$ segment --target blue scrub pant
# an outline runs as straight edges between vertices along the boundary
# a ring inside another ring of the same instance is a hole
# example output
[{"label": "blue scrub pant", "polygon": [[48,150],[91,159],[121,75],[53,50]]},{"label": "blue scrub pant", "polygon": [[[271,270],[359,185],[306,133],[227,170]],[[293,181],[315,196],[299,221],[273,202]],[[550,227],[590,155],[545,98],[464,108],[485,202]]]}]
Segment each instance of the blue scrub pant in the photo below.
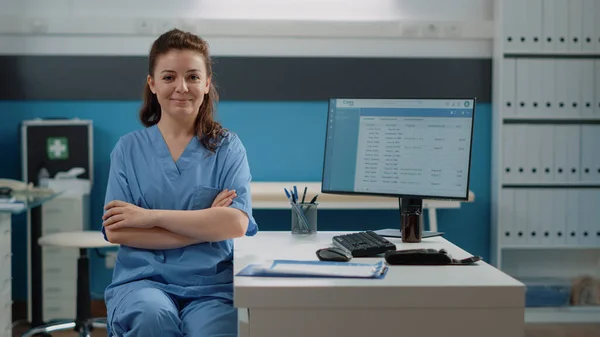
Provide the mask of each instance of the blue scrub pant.
[{"label": "blue scrub pant", "polygon": [[223,298],[179,299],[161,290],[149,287],[135,289],[122,298],[112,317],[108,317],[111,336],[120,337],[140,336],[149,337],[157,336],[166,337],[237,337],[237,310],[230,301]]}]

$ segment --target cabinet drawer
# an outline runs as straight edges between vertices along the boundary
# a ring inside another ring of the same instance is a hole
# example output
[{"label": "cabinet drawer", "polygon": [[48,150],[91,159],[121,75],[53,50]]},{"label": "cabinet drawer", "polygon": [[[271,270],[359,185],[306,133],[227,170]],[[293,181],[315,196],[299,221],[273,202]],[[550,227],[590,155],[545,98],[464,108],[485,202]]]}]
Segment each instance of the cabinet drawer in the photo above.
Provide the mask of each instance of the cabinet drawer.
[{"label": "cabinet drawer", "polygon": [[9,277],[11,276],[12,254],[11,252],[3,251],[5,250],[0,250],[0,280],[4,277]]},{"label": "cabinet drawer", "polygon": [[68,319],[74,319],[76,316],[76,297],[63,297],[59,298],[53,297],[43,297],[43,318],[46,322],[47,320]]},{"label": "cabinet drawer", "polygon": [[83,212],[81,199],[57,199],[48,202],[42,206],[42,220],[43,226],[42,231],[42,235],[45,235],[60,232],[79,230],[83,230]]},{"label": "cabinet drawer", "polygon": [[73,278],[76,279],[77,271],[77,252],[72,251],[71,253],[43,254],[42,261],[44,278],[45,277]]},{"label": "cabinet drawer", "polygon": [[77,287],[76,278],[52,277],[47,277],[44,274],[43,283],[43,295],[51,298],[58,297],[56,298],[69,297],[76,297]]},{"label": "cabinet drawer", "polygon": [[10,305],[7,309],[4,304],[0,308],[0,336],[3,337],[12,337],[12,308]]},{"label": "cabinet drawer", "polygon": [[9,226],[1,226],[5,228],[0,228],[0,254],[9,253],[11,252],[11,232],[10,228],[7,227]]}]

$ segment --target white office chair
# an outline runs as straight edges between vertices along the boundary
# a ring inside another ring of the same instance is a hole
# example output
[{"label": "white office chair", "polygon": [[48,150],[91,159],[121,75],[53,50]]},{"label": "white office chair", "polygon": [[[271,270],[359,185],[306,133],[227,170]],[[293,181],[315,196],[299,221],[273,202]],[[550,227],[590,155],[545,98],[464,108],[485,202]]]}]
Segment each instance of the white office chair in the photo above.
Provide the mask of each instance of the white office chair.
[{"label": "white office chair", "polygon": [[30,329],[21,337],[29,337],[40,334],[46,334],[58,331],[73,330],[77,331],[80,337],[91,337],[91,331],[95,328],[106,328],[106,318],[91,318],[91,299],[89,281],[89,262],[87,252],[88,249],[115,246],[117,245],[106,241],[100,231],[76,231],[74,232],[64,232],[47,235],[41,237],[38,242],[42,246],[51,246],[67,248],[78,248],[81,253],[78,259],[77,278],[77,317],[73,320],[58,321]]}]

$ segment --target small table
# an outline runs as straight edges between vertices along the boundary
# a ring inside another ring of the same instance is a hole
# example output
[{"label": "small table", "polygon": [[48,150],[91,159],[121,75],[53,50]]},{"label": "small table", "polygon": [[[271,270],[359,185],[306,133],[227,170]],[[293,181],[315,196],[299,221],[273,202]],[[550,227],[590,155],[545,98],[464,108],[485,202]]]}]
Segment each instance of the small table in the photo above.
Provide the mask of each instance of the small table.
[{"label": "small table", "polygon": [[[458,266],[391,266],[384,279],[287,278],[267,277],[246,277],[234,276],[234,304],[239,310],[239,337],[315,337],[338,336],[358,337],[371,336],[435,337],[443,336],[486,337],[524,336],[525,285],[481,260],[476,265]],[[234,269],[235,275],[250,263],[262,263],[276,259],[305,260],[318,260],[314,252],[320,248],[331,246],[332,237],[347,232],[322,232],[309,236],[294,236],[289,232],[259,232],[256,236],[239,238],[234,241]],[[434,237],[415,244],[402,243],[401,239],[389,238],[399,249],[426,248],[444,249],[455,258],[465,258],[471,255],[442,237]],[[373,263],[380,261],[381,257],[369,258],[353,258],[351,262]]]}]

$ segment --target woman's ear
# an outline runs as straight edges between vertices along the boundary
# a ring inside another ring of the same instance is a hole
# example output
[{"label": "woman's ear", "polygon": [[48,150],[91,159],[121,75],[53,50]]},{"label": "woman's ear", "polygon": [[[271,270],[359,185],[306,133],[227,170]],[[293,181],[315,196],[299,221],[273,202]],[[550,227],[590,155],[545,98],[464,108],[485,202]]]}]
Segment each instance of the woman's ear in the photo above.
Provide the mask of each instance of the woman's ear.
[{"label": "woman's ear", "polygon": [[208,94],[210,91],[211,79],[213,78],[209,77],[208,77],[206,82],[205,93],[206,94]]},{"label": "woman's ear", "polygon": [[147,78],[147,83],[150,89],[153,94],[156,94],[155,88],[155,84],[153,79],[152,76],[148,75]]}]

